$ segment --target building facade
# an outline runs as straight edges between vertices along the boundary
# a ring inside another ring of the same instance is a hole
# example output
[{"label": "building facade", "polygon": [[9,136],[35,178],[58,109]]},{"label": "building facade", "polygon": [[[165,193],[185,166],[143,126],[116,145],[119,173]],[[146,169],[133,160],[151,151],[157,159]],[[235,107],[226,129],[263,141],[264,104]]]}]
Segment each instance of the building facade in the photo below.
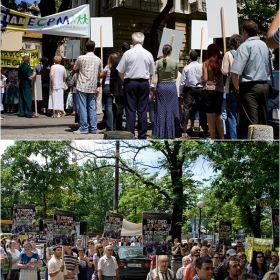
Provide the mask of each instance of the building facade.
[{"label": "building facade", "polygon": [[[131,43],[131,36],[133,32],[141,31],[146,35],[148,35],[152,27],[153,21],[163,9],[168,1],[166,0],[84,0],[72,0],[72,8],[85,4],[90,4],[90,11],[91,17],[112,17],[113,21],[113,36],[114,48],[104,48],[103,53],[104,60],[103,63],[105,63],[110,53],[120,51],[121,45],[124,42]],[[181,67],[185,66],[188,60],[188,55],[190,50],[191,38],[191,20],[206,20],[206,0],[174,0],[172,9],[162,22],[157,32],[159,44],[164,27],[185,32],[179,58],[179,66]],[[146,38],[145,42],[145,46],[148,50],[149,43]],[[96,52],[98,56],[99,51],[97,48]]]}]

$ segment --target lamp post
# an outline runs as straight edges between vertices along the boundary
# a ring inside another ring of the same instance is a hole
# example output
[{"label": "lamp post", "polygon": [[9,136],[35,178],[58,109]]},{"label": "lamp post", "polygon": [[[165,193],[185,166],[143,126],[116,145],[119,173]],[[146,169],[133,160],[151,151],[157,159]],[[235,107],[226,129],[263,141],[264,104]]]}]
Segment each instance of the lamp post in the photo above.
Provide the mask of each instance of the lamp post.
[{"label": "lamp post", "polygon": [[197,203],[197,207],[199,208],[199,223],[198,234],[198,238],[202,237],[201,236],[201,217],[202,209],[204,206],[204,202],[202,201],[200,201]]}]

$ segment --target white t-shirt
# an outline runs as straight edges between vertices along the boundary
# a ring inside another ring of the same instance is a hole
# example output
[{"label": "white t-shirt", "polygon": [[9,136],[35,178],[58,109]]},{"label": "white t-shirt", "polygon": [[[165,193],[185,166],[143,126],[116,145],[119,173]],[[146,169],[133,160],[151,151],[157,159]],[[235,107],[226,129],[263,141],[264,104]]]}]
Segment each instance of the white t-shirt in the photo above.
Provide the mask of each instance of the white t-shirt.
[{"label": "white t-shirt", "polygon": [[60,267],[62,263],[62,260],[60,259],[55,258],[54,254],[50,260],[49,259],[48,266],[48,280],[64,280],[64,275],[67,275],[66,265],[64,263],[64,271],[62,272],[60,271],[56,276],[52,277],[50,275],[51,272],[57,271]]},{"label": "white t-shirt", "polygon": [[118,265],[115,257],[107,258],[106,254],[105,256],[101,257],[98,263],[98,270],[102,269],[102,275],[109,276],[116,276],[116,269],[118,269]]},{"label": "white t-shirt", "polygon": [[[15,251],[16,252],[12,252],[10,249],[9,252],[11,253],[12,259],[13,260],[17,259],[18,260],[20,253],[16,248]],[[18,262],[15,262],[12,266],[11,270],[12,269],[19,269],[18,266]]]}]

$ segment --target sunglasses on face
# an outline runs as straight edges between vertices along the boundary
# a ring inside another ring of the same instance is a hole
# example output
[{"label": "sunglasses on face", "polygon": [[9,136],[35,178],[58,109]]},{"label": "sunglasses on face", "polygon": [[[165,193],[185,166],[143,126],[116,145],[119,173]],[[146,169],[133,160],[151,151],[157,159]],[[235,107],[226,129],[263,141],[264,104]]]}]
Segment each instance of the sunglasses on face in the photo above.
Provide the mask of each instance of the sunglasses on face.
[{"label": "sunglasses on face", "polygon": [[263,259],[265,257],[261,256],[257,256],[257,258],[262,258]]},{"label": "sunglasses on face", "polygon": [[220,259],[220,257],[213,257],[216,259]]}]

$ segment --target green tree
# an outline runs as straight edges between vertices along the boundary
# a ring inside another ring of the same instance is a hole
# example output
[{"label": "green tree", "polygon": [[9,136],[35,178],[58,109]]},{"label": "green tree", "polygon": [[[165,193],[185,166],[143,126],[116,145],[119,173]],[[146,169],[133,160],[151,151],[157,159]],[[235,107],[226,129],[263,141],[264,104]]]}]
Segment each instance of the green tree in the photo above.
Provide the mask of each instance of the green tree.
[{"label": "green tree", "polygon": [[[124,172],[126,172],[133,176],[134,181],[138,181],[142,184],[155,190],[160,198],[158,203],[164,203],[172,215],[173,230],[172,231],[172,238],[176,237],[181,238],[181,231],[183,219],[183,212],[185,208],[193,207],[197,192],[196,187],[200,184],[193,180],[190,171],[191,167],[195,161],[199,154],[200,148],[199,142],[188,141],[184,142],[176,141],[121,141],[121,151],[119,157],[119,168]],[[108,166],[115,166],[114,162],[116,155],[113,143],[107,141],[103,146],[101,150],[97,149],[93,144],[93,149],[87,148],[80,148],[75,145],[71,145],[72,148],[86,156],[97,158],[102,158],[108,160]],[[153,160],[151,164],[146,164],[143,160],[141,156],[142,151],[149,152],[153,157],[156,152],[158,156]],[[165,170],[167,180],[159,180],[159,173]],[[134,211],[135,206],[132,202],[130,212]],[[131,199],[129,196],[125,199]],[[134,197],[134,204],[136,200]]]},{"label": "green tree", "polygon": [[271,23],[279,8],[279,1],[271,0],[237,0],[238,6],[237,4],[238,9],[239,19],[242,25],[242,22],[248,19],[255,21],[258,25],[259,30],[259,34],[263,35],[267,35],[266,34]]},{"label": "green tree", "polygon": [[75,164],[71,164],[69,160],[70,148],[63,143],[58,141],[16,141],[13,146],[9,146],[3,154],[1,160],[1,176],[2,182],[1,193],[1,208],[12,208],[14,204],[20,204],[24,203],[36,205],[37,219],[50,217],[54,208],[62,208],[66,193],[66,187],[79,177],[79,173]]},{"label": "green tree", "polygon": [[255,237],[261,237],[261,223],[265,215],[269,209],[279,207],[279,142],[251,141],[243,142],[239,142],[229,142],[209,143],[204,152],[205,156],[210,160],[210,164],[215,172],[220,172],[213,181],[211,185],[211,191],[218,200],[223,203],[229,203],[237,208],[239,214],[239,218],[237,224],[248,232],[253,233]]}]

